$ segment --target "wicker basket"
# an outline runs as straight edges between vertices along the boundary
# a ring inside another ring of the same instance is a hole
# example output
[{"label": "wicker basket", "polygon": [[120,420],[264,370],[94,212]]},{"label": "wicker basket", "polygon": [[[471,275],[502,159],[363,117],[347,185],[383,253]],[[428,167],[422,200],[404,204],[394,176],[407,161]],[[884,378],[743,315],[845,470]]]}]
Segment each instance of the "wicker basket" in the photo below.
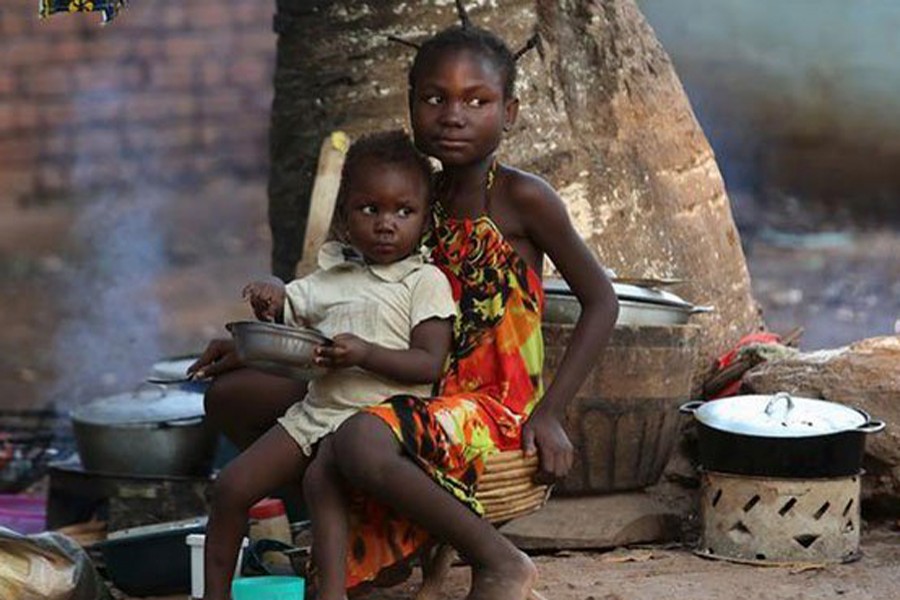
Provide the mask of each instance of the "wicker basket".
[{"label": "wicker basket", "polygon": [[526,456],[520,449],[493,454],[486,459],[484,472],[480,480],[475,496],[485,508],[485,518],[492,523],[501,523],[538,510],[546,503],[551,490],[551,486],[534,483],[533,479],[538,470],[539,459],[536,455]]}]

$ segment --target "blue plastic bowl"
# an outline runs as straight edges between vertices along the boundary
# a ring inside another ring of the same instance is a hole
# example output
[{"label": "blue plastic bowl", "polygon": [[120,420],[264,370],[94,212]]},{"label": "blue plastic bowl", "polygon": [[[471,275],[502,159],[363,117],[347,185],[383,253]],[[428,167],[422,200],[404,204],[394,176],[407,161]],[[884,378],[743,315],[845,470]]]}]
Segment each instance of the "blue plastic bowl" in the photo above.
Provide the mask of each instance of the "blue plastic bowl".
[{"label": "blue plastic bowl", "polygon": [[302,577],[292,576],[260,576],[256,577],[242,577],[232,581],[232,600],[303,600],[305,591],[305,581]]}]

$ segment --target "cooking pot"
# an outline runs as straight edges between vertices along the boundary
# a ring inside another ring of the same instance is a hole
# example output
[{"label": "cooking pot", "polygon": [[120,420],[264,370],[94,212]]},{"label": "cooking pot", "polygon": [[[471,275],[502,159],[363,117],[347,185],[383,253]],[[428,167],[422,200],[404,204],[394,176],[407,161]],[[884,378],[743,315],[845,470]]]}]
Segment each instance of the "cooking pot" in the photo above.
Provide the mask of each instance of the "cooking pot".
[{"label": "cooking pot", "polygon": [[885,422],[873,420],[862,410],[826,401],[792,396],[782,391],[774,395],[743,395],[705,402],[689,402],[680,407],[681,412],[693,415],[697,422],[700,462],[702,467],[711,471],[778,478],[823,478],[846,477],[860,473],[866,435],[884,430]]},{"label": "cooking pot", "polygon": [[143,386],[134,391],[96,400],[75,409],[71,415],[77,448],[85,469],[109,474],[159,476],[206,476],[210,472],[217,439],[216,432],[204,421],[203,394],[158,385],[152,389]]},{"label": "cooking pot", "polygon": [[[615,326],[669,326],[686,324],[692,314],[711,312],[714,308],[706,306],[696,306],[669,292],[641,286],[614,282],[613,287],[619,302],[619,313]],[[543,320],[549,323],[574,323],[580,315],[581,307],[577,298],[571,291],[564,280],[549,278],[544,281],[545,301]]]}]

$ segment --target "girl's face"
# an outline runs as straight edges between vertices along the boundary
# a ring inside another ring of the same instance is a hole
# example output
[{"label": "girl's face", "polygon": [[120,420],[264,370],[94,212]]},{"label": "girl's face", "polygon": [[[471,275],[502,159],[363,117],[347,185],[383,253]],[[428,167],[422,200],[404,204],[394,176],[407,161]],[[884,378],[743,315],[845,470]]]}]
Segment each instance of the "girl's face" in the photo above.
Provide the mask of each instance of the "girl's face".
[{"label": "girl's face", "polygon": [[405,258],[417,248],[427,220],[429,207],[427,198],[428,188],[424,175],[411,166],[384,163],[369,158],[353,169],[351,182],[342,207],[350,243],[372,264],[388,264]]},{"label": "girl's face", "polygon": [[516,118],[518,106],[517,100],[504,98],[503,72],[485,57],[466,48],[437,54],[422,70],[410,94],[411,123],[416,144],[421,151],[440,160],[446,166],[462,166],[483,160],[494,152],[500,143],[504,128],[512,125]]}]

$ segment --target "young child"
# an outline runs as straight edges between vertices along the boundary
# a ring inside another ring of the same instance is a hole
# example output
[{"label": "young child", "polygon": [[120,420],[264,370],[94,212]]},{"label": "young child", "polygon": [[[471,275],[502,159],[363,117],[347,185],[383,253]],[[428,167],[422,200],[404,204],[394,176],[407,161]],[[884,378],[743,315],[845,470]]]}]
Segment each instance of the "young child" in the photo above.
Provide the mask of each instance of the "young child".
[{"label": "young child", "polygon": [[[342,241],[326,242],[319,253],[319,270],[286,286],[279,280],[256,281],[245,286],[244,293],[259,320],[283,320],[286,324],[314,326],[334,341],[316,348],[315,363],[329,369],[310,383],[305,399],[292,405],[277,424],[227,466],[216,480],[207,535],[205,563],[205,599],[226,600],[230,597],[230,581],[239,542],[246,528],[248,508],[280,485],[299,480],[336,428],[364,405],[375,404],[399,393],[428,396],[439,378],[451,343],[451,320],[456,309],[446,277],[436,267],[426,264],[419,250],[423,233],[429,221],[430,167],[405,133],[397,131],[365,137],[351,146],[344,165],[337,204],[338,218],[337,232]],[[326,540],[314,521],[314,537]]]},{"label": "young child", "polygon": [[[345,579],[347,588],[375,579],[383,568],[412,556],[433,537],[453,545],[474,568],[469,599],[524,600],[538,576],[532,562],[478,514],[482,511],[474,495],[485,457],[496,451],[521,448],[530,454],[538,453],[543,476],[556,479],[566,473],[572,463],[572,447],[561,424],[565,403],[574,396],[612,332],[618,309],[615,293],[602,268],[571,225],[564,203],[543,179],[497,162],[495,154],[503,134],[515,124],[519,105],[514,93],[516,55],[492,33],[472,26],[460,6],[463,24],[440,32],[420,46],[409,74],[410,117],[417,148],[440,161],[430,258],[449,277],[459,311],[448,370],[443,374],[439,397],[394,396],[381,405],[364,409],[343,423],[316,464],[316,489],[326,489],[331,502],[346,506],[348,487],[363,492],[365,500],[352,503],[353,523],[346,543],[322,548],[315,558],[319,571],[321,600],[343,598],[335,583]],[[542,384],[543,343],[541,333],[543,257],[548,256],[581,302],[582,312],[552,384],[545,390]]]}]

